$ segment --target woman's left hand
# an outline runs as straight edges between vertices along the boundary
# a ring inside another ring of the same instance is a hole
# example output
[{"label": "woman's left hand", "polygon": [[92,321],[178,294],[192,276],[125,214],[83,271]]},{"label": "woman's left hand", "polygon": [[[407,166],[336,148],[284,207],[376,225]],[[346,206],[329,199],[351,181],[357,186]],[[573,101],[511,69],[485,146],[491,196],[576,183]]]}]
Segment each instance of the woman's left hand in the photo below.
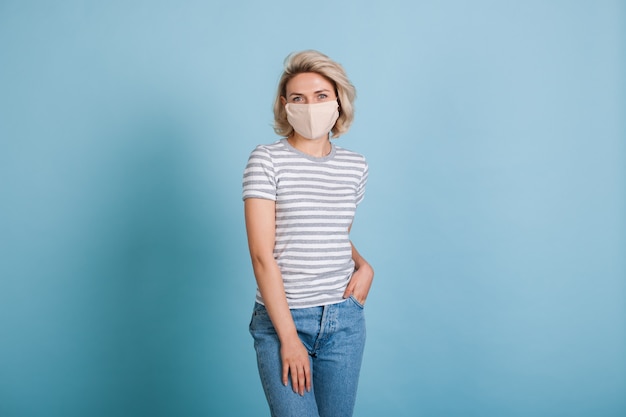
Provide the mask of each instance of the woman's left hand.
[{"label": "woman's left hand", "polygon": [[353,296],[360,304],[364,305],[370,289],[373,280],[374,274],[373,268],[367,263],[363,263],[359,268],[355,270],[343,295],[344,299]]}]

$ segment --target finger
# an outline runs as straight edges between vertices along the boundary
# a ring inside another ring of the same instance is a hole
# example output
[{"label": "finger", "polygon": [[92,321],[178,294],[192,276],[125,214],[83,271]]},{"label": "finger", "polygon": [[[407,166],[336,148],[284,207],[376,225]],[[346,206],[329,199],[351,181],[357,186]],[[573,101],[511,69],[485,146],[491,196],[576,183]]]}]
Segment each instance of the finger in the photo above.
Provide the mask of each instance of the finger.
[{"label": "finger", "polygon": [[299,393],[299,379],[297,369],[296,371],[295,367],[292,367],[290,372],[291,376],[292,384],[292,388],[295,393]]},{"label": "finger", "polygon": [[307,392],[310,392],[311,390],[312,381],[310,367],[305,367],[304,372],[306,383],[306,388]]},{"label": "finger", "polygon": [[306,380],[305,379],[305,373],[304,368],[298,368],[298,392],[301,396],[304,395],[305,385]]},{"label": "finger", "polygon": [[282,382],[284,386],[287,386],[288,385],[289,365],[285,362],[283,362],[282,367]]},{"label": "finger", "polygon": [[353,293],[355,284],[351,281],[350,282],[346,288],[343,295],[343,298],[348,298]]}]

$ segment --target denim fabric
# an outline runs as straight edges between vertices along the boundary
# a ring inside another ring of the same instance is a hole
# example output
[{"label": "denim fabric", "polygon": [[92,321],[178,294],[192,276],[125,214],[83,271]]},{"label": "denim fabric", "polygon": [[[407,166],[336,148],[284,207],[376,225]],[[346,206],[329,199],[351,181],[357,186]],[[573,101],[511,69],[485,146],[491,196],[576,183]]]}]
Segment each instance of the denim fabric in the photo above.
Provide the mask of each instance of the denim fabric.
[{"label": "denim fabric", "polygon": [[342,302],[325,306],[291,310],[299,336],[309,353],[312,373],[312,390],[301,396],[292,390],[291,384],[284,386],[281,380],[281,368],[280,343],[265,307],[259,303],[255,303],[250,326],[250,332],[253,337],[260,377],[270,409],[272,417],[350,417],[353,413],[365,340],[365,323],[363,307],[352,297]]}]

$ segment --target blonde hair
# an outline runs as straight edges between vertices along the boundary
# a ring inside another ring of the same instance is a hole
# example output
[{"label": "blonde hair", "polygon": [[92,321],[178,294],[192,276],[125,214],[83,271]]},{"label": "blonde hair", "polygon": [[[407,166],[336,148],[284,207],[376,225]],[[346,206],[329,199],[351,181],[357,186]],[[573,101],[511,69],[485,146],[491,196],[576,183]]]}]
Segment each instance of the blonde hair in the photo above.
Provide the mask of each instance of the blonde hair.
[{"label": "blonde hair", "polygon": [[284,60],[284,71],[280,79],[274,104],[274,130],[279,136],[289,137],[295,131],[288,121],[285,107],[280,98],[286,96],[286,85],[295,76],[302,73],[316,73],[328,79],[334,87],[337,95],[339,106],[339,116],[332,130],[332,137],[336,138],[348,131],[354,117],[353,103],[356,97],[356,89],[349,80],[342,66],[325,55],[315,50],[307,50],[292,53]]}]

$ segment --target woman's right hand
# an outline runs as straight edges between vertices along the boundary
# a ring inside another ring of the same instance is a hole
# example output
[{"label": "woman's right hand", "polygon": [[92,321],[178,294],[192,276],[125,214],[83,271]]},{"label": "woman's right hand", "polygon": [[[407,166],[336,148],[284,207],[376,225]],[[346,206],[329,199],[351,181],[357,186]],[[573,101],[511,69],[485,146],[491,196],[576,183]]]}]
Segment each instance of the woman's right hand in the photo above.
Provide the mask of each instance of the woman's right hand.
[{"label": "woman's right hand", "polygon": [[273,325],[281,342],[282,382],[287,387],[290,375],[294,392],[304,395],[304,390],[310,391],[312,386],[310,365],[308,352],[297,335],[297,331],[286,299],[281,272],[273,255],[273,250],[275,242],[275,201],[256,198],[247,198],[245,202],[245,211],[248,240],[253,267],[259,290]]},{"label": "woman's right hand", "polygon": [[293,391],[303,396],[305,391],[310,392],[311,388],[312,372],[311,374],[309,355],[306,348],[297,336],[281,344],[282,376],[283,385],[288,386],[289,375],[291,378]]}]

